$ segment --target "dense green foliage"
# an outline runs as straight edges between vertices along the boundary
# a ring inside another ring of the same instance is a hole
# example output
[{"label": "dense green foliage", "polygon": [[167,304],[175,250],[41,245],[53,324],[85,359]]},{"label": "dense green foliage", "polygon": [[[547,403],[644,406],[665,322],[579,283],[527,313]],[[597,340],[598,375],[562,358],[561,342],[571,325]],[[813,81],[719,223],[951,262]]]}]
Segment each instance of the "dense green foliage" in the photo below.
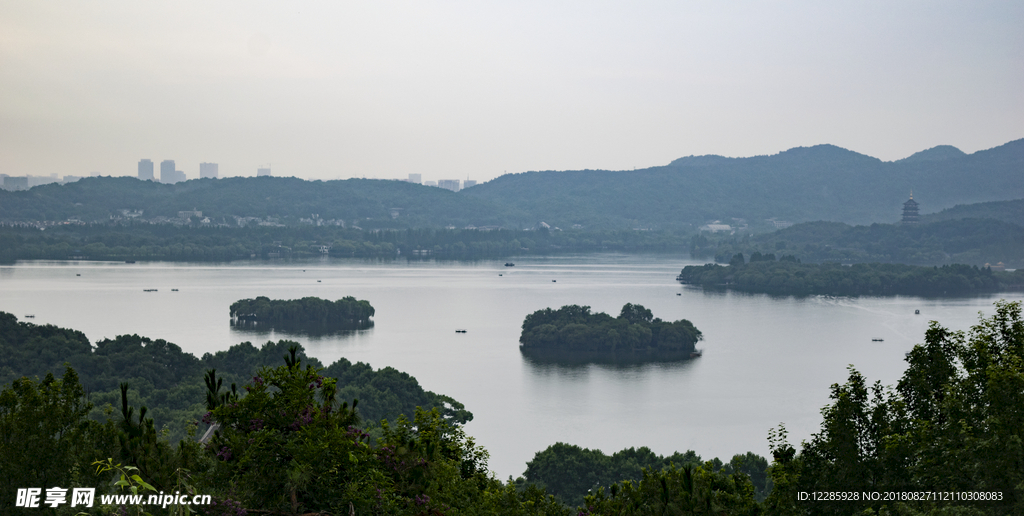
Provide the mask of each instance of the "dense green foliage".
[{"label": "dense green foliage", "polygon": [[667,231],[658,232],[625,230],[611,231],[486,230],[466,229],[394,229],[373,231],[335,227],[256,227],[237,228],[136,224],[119,225],[90,224],[53,226],[41,231],[33,227],[0,227],[0,262],[21,259],[159,260],[174,261],[223,261],[254,258],[318,258],[324,256],[322,249],[331,257],[427,258],[468,259],[510,256],[524,254],[618,250],[623,251],[659,251],[684,249],[687,241],[685,235]]},{"label": "dense green foliage", "polygon": [[371,318],[375,311],[368,301],[356,299],[350,296],[334,301],[313,297],[307,297],[295,300],[271,300],[263,295],[254,299],[245,299],[237,301],[230,306],[230,314],[233,324],[265,326],[283,330],[313,331],[351,330],[368,328],[372,326]]},{"label": "dense green foliage", "polygon": [[[228,384],[246,382],[259,368],[279,363],[290,347],[298,344],[288,341],[268,342],[259,348],[246,341],[230,348],[198,358],[173,343],[132,335],[100,340],[93,346],[81,332],[45,325],[18,322],[15,316],[0,311],[0,383],[7,384],[22,376],[42,377],[51,371],[60,371],[66,362],[76,369],[95,406],[93,417],[99,417],[103,406],[117,407],[121,405],[120,383],[125,382],[130,385],[129,396],[133,403],[148,407],[148,414],[159,426],[168,428],[176,441],[188,434],[190,421],[198,420],[204,411],[205,395],[202,378],[205,371],[212,369]],[[472,414],[459,402],[449,397],[424,390],[414,377],[388,367],[376,370],[364,363],[353,364],[343,357],[326,369],[326,373],[338,381],[339,396],[361,400],[360,415],[367,425],[373,426],[383,419],[395,420],[401,414],[415,414],[416,407],[437,408],[444,417],[463,424],[472,419]],[[300,347],[299,356],[316,367],[323,367],[315,358],[306,358]]]},{"label": "dense green foliage", "polygon": [[752,256],[750,263],[744,263],[743,255],[736,255],[728,267],[715,264],[706,264],[702,266],[685,266],[677,278],[681,283],[700,286],[706,289],[730,289],[754,293],[766,293],[776,295],[919,295],[926,296],[963,295],[1020,288],[1024,287],[1024,270],[1011,273],[993,271],[965,265],[945,265],[941,267],[925,267],[896,264],[862,263],[845,266],[835,263],[809,264],[788,260],[774,261],[774,255],[768,255],[771,260],[755,260],[763,256],[758,253]]},{"label": "dense green foliage", "polygon": [[66,185],[43,185],[24,192],[0,191],[0,222],[35,220],[61,221],[74,217],[87,222],[119,216],[119,210],[144,210],[144,217],[173,217],[181,210],[198,210],[212,219],[273,216],[289,226],[317,214],[322,220],[340,220],[369,229],[498,226],[515,229],[532,228],[542,221],[567,230],[577,224],[589,230],[628,229],[687,230],[717,219],[744,218],[754,227],[770,217],[795,222],[830,220],[853,223],[892,222],[899,219],[901,204],[912,189],[926,213],[960,204],[1024,198],[1024,183],[1018,179],[1024,158],[1024,139],[969,155],[961,153],[930,153],[928,158],[886,162],[830,145],[791,149],[774,155],[739,158],[715,156],[689,156],[663,166],[627,171],[594,170],[508,174],[457,193],[399,181],[354,179],[324,182],[274,177],[203,179],[168,185],[128,178],[88,178]]},{"label": "dense green foliage", "polygon": [[639,482],[645,477],[644,470],[655,474],[666,469],[700,466],[713,473],[721,472],[727,476],[739,471],[749,477],[754,487],[756,499],[763,500],[770,488],[767,478],[767,460],[750,452],[744,455],[735,455],[727,465],[716,458],[706,463],[692,450],[682,453],[677,452],[669,456],[657,455],[646,447],[624,449],[609,456],[598,450],[592,450],[564,443],[557,443],[538,453],[528,462],[524,476],[526,482],[544,487],[547,492],[572,505],[582,505],[587,494],[596,493],[600,487],[608,488],[621,481]]},{"label": "dense green foliage", "polygon": [[701,332],[688,320],[669,322],[653,317],[652,312],[642,306],[626,303],[617,319],[605,313],[591,313],[589,306],[568,305],[556,310],[548,308],[529,314],[524,320],[520,339],[521,349],[524,354],[539,356],[552,355],[571,359],[575,357],[586,359],[598,356],[623,356],[668,357],[685,358],[695,351],[695,344],[703,338]]},{"label": "dense green foliage", "polygon": [[[776,514],[848,515],[871,509],[870,514],[943,514],[1000,515],[1024,513],[1024,446],[1020,434],[1024,421],[1024,327],[1020,302],[999,302],[993,316],[983,319],[968,332],[951,331],[933,322],[925,336],[925,342],[914,347],[906,359],[909,366],[894,389],[885,389],[877,382],[873,385],[851,366],[848,381],[832,386],[832,403],[823,409],[822,430],[803,444],[799,453],[786,442],[784,427],[772,436],[774,489],[766,505]],[[993,493],[990,499],[978,501],[903,500],[899,501],[865,500],[798,502],[796,493],[818,491],[924,493]]]},{"label": "dense green foliage", "polygon": [[902,263],[916,265],[946,265],[957,263],[982,266],[986,263],[994,265],[1001,261],[1010,268],[1024,268],[1024,226],[988,219],[958,219],[918,224],[873,224],[869,226],[852,226],[831,222],[816,222],[800,224],[768,234],[719,236],[703,235],[691,237],[691,255],[697,258],[715,257],[717,262],[725,262],[736,254],[771,253],[794,256],[803,262],[886,263]]},{"label": "dense green foliage", "polygon": [[69,368],[59,380],[49,373],[40,381],[22,378],[6,383],[0,394],[0,486],[4,490],[0,497],[0,515],[16,514],[14,492],[17,487],[69,486],[76,482],[92,482],[95,486],[99,480],[89,464],[98,456],[110,456],[113,433],[112,426],[104,426],[94,421],[87,421],[86,416],[92,408],[74,370]]}]

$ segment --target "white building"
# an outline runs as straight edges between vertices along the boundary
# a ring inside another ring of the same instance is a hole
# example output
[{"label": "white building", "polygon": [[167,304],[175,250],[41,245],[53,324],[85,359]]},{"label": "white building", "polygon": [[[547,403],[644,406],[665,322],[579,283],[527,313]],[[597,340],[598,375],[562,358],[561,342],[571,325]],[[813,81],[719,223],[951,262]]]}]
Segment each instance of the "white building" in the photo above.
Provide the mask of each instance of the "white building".
[{"label": "white building", "polygon": [[466,179],[468,180],[463,181],[462,189],[466,189],[476,185],[478,181]]},{"label": "white building", "polygon": [[409,173],[407,182],[418,184],[422,184],[422,174],[416,173]]},{"label": "white building", "polygon": [[700,231],[708,231],[713,233],[722,232],[728,232],[732,231],[732,227],[730,225],[726,224],[712,223],[714,224],[708,224],[699,228]]},{"label": "white building", "polygon": [[456,179],[442,179],[438,180],[437,187],[450,190],[457,193],[460,189],[460,180]]},{"label": "white building", "polygon": [[218,178],[219,168],[217,163],[207,163],[203,162],[205,163],[200,163],[200,178]]},{"label": "white building", "polygon": [[258,168],[257,171],[257,177],[271,176],[271,168],[267,167],[268,168]]},{"label": "white building", "polygon": [[60,181],[56,173],[47,176],[28,176],[28,188],[30,188],[46,184],[57,183]]}]

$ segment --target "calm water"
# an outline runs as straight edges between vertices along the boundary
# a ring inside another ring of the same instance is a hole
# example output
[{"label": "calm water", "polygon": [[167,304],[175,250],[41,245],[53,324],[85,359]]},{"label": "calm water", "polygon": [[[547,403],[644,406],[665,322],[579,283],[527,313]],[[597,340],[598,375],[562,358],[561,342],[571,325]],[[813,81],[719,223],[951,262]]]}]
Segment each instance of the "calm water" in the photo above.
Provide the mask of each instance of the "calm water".
[{"label": "calm water", "polygon": [[[847,365],[853,364],[870,379],[892,385],[904,371],[903,354],[921,340],[930,319],[955,329],[966,329],[999,298],[1020,299],[1020,293],[950,300],[911,298],[774,298],[762,295],[705,293],[680,286],[673,279],[688,259],[668,256],[586,255],[570,257],[517,259],[514,269],[496,260],[472,263],[329,261],[297,263],[177,264],[164,263],[26,262],[0,268],[0,309],[40,324],[50,323],[83,331],[92,341],[128,332],[168,340],[195,354],[221,350],[246,339],[258,344],[270,339],[290,338],[302,342],[309,354],[328,364],[342,357],[380,367],[391,366],[414,375],[426,389],[449,395],[464,403],[476,415],[466,431],[491,452],[490,468],[500,477],[521,474],[534,454],[559,440],[612,453],[629,446],[648,446],[661,455],[691,449],[707,458],[751,451],[767,456],[767,431],[783,421],[797,442],[817,430],[831,383],[845,381]],[[524,315],[543,308],[577,303],[616,315],[626,302],[643,304],[664,320],[689,319],[705,334],[703,358],[678,364],[565,366],[534,364],[519,355],[518,338]],[[376,309],[375,328],[350,335],[320,338],[238,332],[229,326],[228,307],[233,301],[261,295],[282,299],[312,296],[335,299],[348,295],[369,300]]]}]

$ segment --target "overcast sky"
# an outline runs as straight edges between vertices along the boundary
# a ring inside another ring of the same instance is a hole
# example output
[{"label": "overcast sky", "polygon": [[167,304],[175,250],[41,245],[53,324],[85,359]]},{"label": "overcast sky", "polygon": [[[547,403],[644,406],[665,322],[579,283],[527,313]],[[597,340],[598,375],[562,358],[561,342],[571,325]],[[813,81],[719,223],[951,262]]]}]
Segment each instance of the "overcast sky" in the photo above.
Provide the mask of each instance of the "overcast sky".
[{"label": "overcast sky", "polygon": [[222,176],[255,175],[257,166],[272,164],[273,174],[322,179],[357,177],[397,178],[420,172],[425,180],[448,178],[488,180],[506,172],[595,168],[619,170],[661,165],[685,155],[717,154],[736,157],[776,153],[792,147],[829,143],[890,161],[944,143],[971,153],[1024,137],[1024,2],[855,1],[705,2],[530,2],[345,2],[177,1],[172,2],[0,0],[0,172],[12,175],[135,175],[138,159],[174,159],[190,179],[198,176],[199,162],[218,162]]}]

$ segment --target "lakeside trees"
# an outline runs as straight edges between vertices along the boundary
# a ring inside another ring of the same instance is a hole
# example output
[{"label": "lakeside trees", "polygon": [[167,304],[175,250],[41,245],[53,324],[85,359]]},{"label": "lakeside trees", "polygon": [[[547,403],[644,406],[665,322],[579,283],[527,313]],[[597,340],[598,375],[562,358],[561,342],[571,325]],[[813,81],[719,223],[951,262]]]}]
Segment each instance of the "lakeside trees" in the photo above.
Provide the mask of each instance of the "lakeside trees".
[{"label": "lakeside trees", "polygon": [[[950,330],[932,321],[924,341],[907,354],[908,368],[893,390],[884,388],[877,382],[872,385],[852,366],[846,383],[832,385],[831,404],[823,409],[821,430],[802,445],[799,454],[786,441],[783,427],[771,444],[775,460],[771,473],[776,486],[768,501],[768,507],[780,514],[848,515],[870,510],[872,514],[953,514],[992,515],[1019,514],[1024,510],[1024,446],[1020,435],[1024,420],[1024,324],[1020,302],[997,302],[993,316],[982,319],[967,332]],[[796,493],[831,491],[908,493],[894,500],[833,500],[796,503]],[[926,499],[921,493],[934,493]]]},{"label": "lakeside trees", "polygon": [[685,249],[685,232],[616,230],[596,231],[577,229],[563,231],[495,229],[435,229],[429,228],[368,230],[337,227],[280,227],[266,226],[244,227],[198,227],[133,223],[115,225],[99,224],[50,226],[43,231],[33,226],[23,227],[0,226],[0,263],[33,259],[143,260],[180,261],[226,261],[257,258],[262,259],[316,258],[326,256],[338,258],[411,258],[476,259],[532,254],[593,251],[660,251]]},{"label": "lakeside trees", "polygon": [[[256,346],[246,341],[224,350],[197,357],[166,341],[133,335],[125,335],[99,341],[93,346],[81,332],[52,326],[20,322],[12,314],[0,312],[0,383],[7,385],[21,377],[44,377],[49,371],[61,371],[67,362],[76,370],[76,379],[89,393],[94,407],[91,412],[93,418],[103,419],[102,406],[121,407],[121,383],[129,384],[128,396],[133,403],[147,406],[149,418],[154,420],[159,428],[168,428],[172,440],[176,441],[188,435],[190,421],[198,420],[204,412],[205,392],[202,379],[205,371],[215,369],[226,384],[244,384],[259,368],[277,364],[295,342],[284,340]],[[353,363],[343,358],[328,367],[324,373],[337,380],[339,396],[363,400],[358,410],[366,427],[377,425],[383,419],[396,420],[400,414],[414,415],[416,407],[437,408],[444,418],[460,423],[468,422],[473,416],[461,403],[447,396],[425,390],[414,377],[388,367],[376,370],[366,363]],[[299,357],[315,367],[324,367],[314,358],[307,358],[299,345]]]}]

